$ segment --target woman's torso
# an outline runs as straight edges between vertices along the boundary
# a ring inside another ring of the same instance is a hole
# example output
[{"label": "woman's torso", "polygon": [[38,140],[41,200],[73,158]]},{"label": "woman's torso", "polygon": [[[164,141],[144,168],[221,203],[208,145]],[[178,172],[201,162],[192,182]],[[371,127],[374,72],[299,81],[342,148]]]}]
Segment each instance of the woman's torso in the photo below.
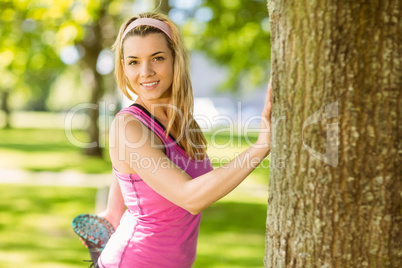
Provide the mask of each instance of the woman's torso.
[{"label": "woman's torso", "polygon": [[[161,196],[150,187],[136,174],[123,174],[114,169],[118,179],[127,210],[123,216],[119,226],[111,238],[101,256],[99,263],[99,267],[190,267],[195,259],[198,231],[201,215],[193,215]],[[189,158],[181,147],[175,141],[171,135],[165,140],[165,128],[153,116],[140,105],[136,104],[122,110],[119,114],[127,113],[137,118],[160,138],[165,146],[165,153],[170,160],[193,178],[200,176],[212,170],[212,165],[208,158],[202,161],[195,161]],[[142,165],[147,165],[147,161],[158,161],[154,159],[137,159],[137,161],[143,161]]]}]

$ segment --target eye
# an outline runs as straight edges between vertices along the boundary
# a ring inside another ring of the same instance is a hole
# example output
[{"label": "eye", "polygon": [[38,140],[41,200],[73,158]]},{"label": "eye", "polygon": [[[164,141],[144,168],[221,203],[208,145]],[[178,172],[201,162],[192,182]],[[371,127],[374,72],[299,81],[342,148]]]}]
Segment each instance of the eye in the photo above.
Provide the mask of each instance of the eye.
[{"label": "eye", "polygon": [[165,58],[161,56],[158,56],[153,59],[155,61],[161,61],[165,59]]},{"label": "eye", "polygon": [[129,60],[128,65],[134,65],[138,64],[138,61],[134,60],[130,61]]}]

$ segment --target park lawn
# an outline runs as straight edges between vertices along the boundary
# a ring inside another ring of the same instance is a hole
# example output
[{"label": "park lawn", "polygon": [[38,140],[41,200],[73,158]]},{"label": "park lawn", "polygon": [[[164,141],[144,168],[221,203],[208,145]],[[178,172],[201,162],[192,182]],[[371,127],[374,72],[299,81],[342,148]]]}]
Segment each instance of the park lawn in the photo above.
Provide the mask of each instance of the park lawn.
[{"label": "park lawn", "polygon": [[[83,154],[83,149],[77,147],[72,144],[67,137],[63,129],[4,129],[0,130],[0,169],[21,169],[31,171],[51,171],[56,172],[70,170],[86,173],[104,173],[112,171],[107,149],[105,150],[103,158],[88,156]],[[88,139],[84,132],[77,130],[73,132],[75,139],[84,142]]]},{"label": "park lawn", "polygon": [[[96,189],[80,187],[50,187],[0,184],[0,267],[89,267],[81,260],[88,259],[87,252],[71,229],[71,220],[75,215],[86,212],[94,212]],[[237,189],[204,211],[199,235],[197,259],[193,267],[263,267],[265,226],[269,162],[267,158]],[[106,160],[82,155],[82,149],[73,146],[65,137],[64,131],[59,129],[13,129],[0,131],[0,168],[29,170],[34,172],[41,171],[57,171],[72,170],[87,173],[110,173],[110,163],[107,150],[104,152]],[[249,142],[246,138],[222,134],[218,135],[206,134],[207,139],[211,144],[207,151],[215,168],[228,162],[237,154],[246,149]],[[85,140],[85,134],[78,131],[74,134]]]},{"label": "park lawn", "polygon": [[[41,267],[58,268],[89,267],[83,260],[88,259],[89,255],[71,228],[71,221],[77,214],[85,212],[93,212],[96,189],[92,188],[26,186],[3,184],[0,188],[0,247],[0,262],[2,268],[23,267],[37,268]],[[252,202],[237,202],[229,200],[222,200],[208,208],[203,213],[198,244],[198,249],[196,262],[193,267],[263,267],[266,207],[265,200],[261,199],[258,202],[255,198]]]},{"label": "park lawn", "polygon": [[87,253],[71,228],[71,221],[73,217],[82,212],[93,211],[96,188],[79,188],[27,186],[0,184],[0,263],[3,268],[21,267],[40,268],[47,267],[51,268],[74,267],[88,267],[81,261],[88,258]]}]

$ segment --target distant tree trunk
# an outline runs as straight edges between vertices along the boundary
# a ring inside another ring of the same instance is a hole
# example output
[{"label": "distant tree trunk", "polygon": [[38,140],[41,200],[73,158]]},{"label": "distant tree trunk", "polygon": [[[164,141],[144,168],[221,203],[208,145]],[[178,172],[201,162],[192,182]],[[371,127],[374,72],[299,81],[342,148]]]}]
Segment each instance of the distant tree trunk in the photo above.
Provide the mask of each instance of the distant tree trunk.
[{"label": "distant tree trunk", "polygon": [[10,111],[8,103],[9,93],[11,93],[7,90],[2,90],[1,93],[1,110],[4,112],[5,116],[5,123],[4,128],[7,129],[11,128],[10,119],[11,112]]},{"label": "distant tree trunk", "polygon": [[99,19],[90,26],[88,30],[91,33],[87,35],[87,39],[84,39],[81,44],[85,49],[85,54],[82,59],[83,66],[86,73],[86,77],[90,78],[89,81],[84,81],[89,87],[91,91],[90,103],[98,108],[88,109],[88,113],[90,121],[87,130],[88,135],[90,139],[88,144],[95,144],[85,150],[86,155],[102,156],[102,149],[100,146],[100,133],[98,121],[99,117],[99,101],[105,91],[104,87],[103,78],[97,71],[96,68],[98,57],[103,48],[104,39],[102,35],[102,20],[105,19],[106,13],[106,3],[99,11]]},{"label": "distant tree trunk", "polygon": [[402,92],[402,4],[400,0],[330,1],[270,0],[268,4],[271,24],[273,95],[273,130],[269,195],[266,232],[265,267],[280,267],[402,267],[402,190],[401,183],[402,127],[401,122]]}]

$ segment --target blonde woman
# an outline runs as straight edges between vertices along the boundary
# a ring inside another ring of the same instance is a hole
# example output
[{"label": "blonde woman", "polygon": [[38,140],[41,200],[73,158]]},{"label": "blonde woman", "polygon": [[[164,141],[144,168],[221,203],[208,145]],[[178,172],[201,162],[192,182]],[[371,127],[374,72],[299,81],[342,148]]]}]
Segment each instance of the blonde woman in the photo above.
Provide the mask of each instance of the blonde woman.
[{"label": "blonde woman", "polygon": [[116,55],[115,68],[117,82],[122,92],[131,99],[129,92],[135,93],[138,97],[133,105],[120,111],[112,124],[110,134],[110,155],[115,176],[110,191],[107,209],[99,215],[108,220],[116,229],[95,265],[102,268],[109,267],[191,267],[195,259],[199,225],[202,211],[237,187],[270,152],[270,86],[262,115],[261,129],[257,142],[241,154],[235,159],[246,165],[236,165],[234,161],[214,170],[206,152],[206,140],[193,116],[193,97],[189,71],[189,58],[180,33],[176,25],[165,15],[150,13],[144,13],[130,19],[123,24],[114,46]]}]

